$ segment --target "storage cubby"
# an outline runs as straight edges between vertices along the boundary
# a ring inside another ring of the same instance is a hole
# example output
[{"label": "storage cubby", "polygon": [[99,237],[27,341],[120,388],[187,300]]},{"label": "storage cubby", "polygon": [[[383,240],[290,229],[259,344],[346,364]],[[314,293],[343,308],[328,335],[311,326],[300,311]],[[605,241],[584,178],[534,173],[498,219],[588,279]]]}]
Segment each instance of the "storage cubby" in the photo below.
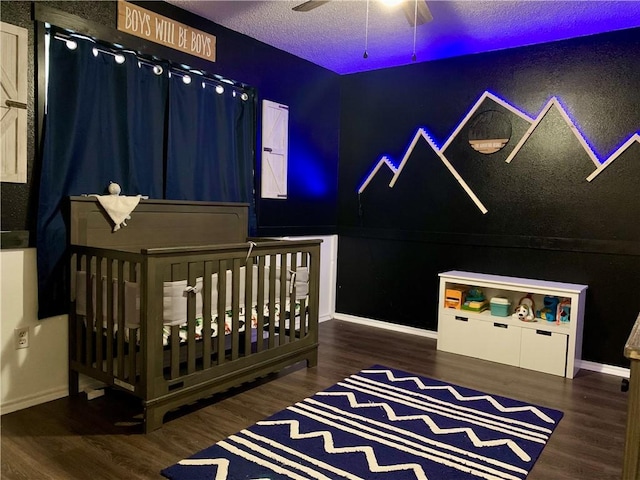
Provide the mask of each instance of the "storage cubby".
[{"label": "storage cubby", "polygon": [[[587,286],[583,285],[459,271],[448,271],[440,274],[438,317],[438,350],[469,356],[571,378],[579,371],[578,362],[581,358],[582,337],[585,297]],[[447,289],[469,289],[473,287],[481,288],[487,302],[493,297],[505,297],[510,301],[509,316],[492,315],[490,309],[480,312],[447,307],[456,302],[445,302]],[[570,301],[568,321],[550,321],[538,318],[530,323],[511,316],[522,297],[530,294],[538,310],[542,308],[544,296],[555,296]]]}]

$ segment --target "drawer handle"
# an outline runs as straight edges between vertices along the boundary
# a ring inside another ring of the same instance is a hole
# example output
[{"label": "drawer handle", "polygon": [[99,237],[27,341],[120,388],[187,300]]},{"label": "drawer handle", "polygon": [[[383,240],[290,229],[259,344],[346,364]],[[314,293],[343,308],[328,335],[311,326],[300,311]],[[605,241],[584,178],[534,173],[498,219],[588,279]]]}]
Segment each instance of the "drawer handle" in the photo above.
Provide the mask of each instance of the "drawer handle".
[{"label": "drawer handle", "polygon": [[536,330],[536,334],[540,335],[551,336],[552,336],[552,332],[548,331],[538,330]]},{"label": "drawer handle", "polygon": [[494,322],[494,327],[503,328],[507,329],[508,327],[508,325],[507,324]]},{"label": "drawer handle", "polygon": [[467,317],[455,316],[455,319],[459,321],[468,322],[468,318]]}]

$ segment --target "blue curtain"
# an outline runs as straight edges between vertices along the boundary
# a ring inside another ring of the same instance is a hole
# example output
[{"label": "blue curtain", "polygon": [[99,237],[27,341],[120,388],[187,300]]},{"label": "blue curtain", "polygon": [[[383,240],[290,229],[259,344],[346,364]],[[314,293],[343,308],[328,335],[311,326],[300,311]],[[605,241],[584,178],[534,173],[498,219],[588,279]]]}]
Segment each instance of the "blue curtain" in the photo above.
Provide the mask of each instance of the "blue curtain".
[{"label": "blue curtain", "polygon": [[156,75],[150,66],[140,63],[134,54],[123,52],[125,63],[116,64],[114,55],[99,52],[94,56],[95,43],[76,38],[77,48],[71,51],[64,41],[54,39],[52,34],[50,45],[48,96],[48,108],[45,120],[42,167],[37,224],[37,242],[39,319],[68,312],[69,288],[67,248],[68,217],[66,198],[72,195],[104,193],[110,181],[120,184],[124,195],[142,194],[160,199],[163,192],[165,121],[168,87],[167,66],[162,75]]},{"label": "blue curtain", "polygon": [[[167,154],[166,195],[167,199],[236,202],[250,203],[249,231],[253,234],[256,229],[253,176],[255,140],[255,96],[250,92],[242,92],[229,85],[221,84],[216,85],[208,81],[203,82],[199,75],[192,75],[191,83],[185,84],[182,74],[173,74],[169,81],[169,112]],[[225,89],[219,94],[216,87]]]}]

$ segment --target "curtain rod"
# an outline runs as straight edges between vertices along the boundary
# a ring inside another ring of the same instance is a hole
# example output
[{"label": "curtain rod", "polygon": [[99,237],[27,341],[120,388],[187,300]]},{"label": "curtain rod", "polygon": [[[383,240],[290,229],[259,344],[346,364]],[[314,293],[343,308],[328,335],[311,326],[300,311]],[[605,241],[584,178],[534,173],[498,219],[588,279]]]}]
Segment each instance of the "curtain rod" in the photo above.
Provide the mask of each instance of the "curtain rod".
[{"label": "curtain rod", "polygon": [[68,29],[45,23],[46,30],[55,39],[68,42],[75,38],[86,40],[96,44],[96,48],[103,53],[116,56],[118,52],[125,52],[134,55],[139,61],[151,66],[155,66],[157,62],[169,64],[169,69],[181,75],[197,75],[204,80],[215,84],[224,83],[243,92],[256,89],[243,83],[229,79],[217,74],[211,74],[201,69],[199,69],[180,63],[179,64],[166,59],[159,58],[154,55],[146,55],[140,52],[127,48],[120,44],[107,42]]}]

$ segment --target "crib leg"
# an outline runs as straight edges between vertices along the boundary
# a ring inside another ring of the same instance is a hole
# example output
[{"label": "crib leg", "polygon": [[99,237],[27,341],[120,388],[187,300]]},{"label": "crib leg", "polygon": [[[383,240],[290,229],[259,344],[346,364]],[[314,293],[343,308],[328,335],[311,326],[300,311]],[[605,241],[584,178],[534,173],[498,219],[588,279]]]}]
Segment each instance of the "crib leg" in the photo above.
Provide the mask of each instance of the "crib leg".
[{"label": "crib leg", "polygon": [[311,368],[317,366],[318,362],[318,353],[317,349],[314,349],[309,355],[307,358],[307,368]]},{"label": "crib leg", "polygon": [[144,414],[144,433],[146,434],[158,429],[162,426],[164,414],[162,410],[157,408],[151,407],[145,407]]},{"label": "crib leg", "polygon": [[68,385],[69,387],[69,396],[74,396],[79,394],[79,372],[69,369]]}]

